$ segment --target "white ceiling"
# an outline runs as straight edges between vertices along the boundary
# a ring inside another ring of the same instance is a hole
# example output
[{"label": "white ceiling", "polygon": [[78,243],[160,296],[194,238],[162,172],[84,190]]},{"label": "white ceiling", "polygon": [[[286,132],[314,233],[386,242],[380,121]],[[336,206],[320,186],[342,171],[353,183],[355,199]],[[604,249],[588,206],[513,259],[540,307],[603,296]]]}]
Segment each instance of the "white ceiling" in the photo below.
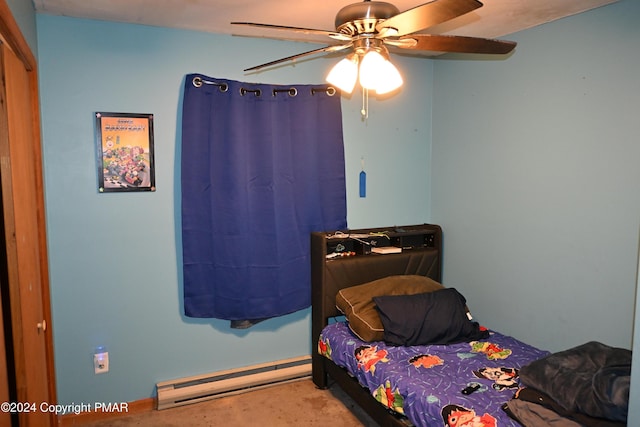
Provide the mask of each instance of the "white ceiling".
[{"label": "white ceiling", "polygon": [[[254,22],[334,31],[335,14],[343,7],[359,0],[59,0],[33,0],[37,13],[165,27],[244,36],[277,38],[326,44],[330,44],[330,39],[320,36],[312,36],[285,31],[257,29],[230,25],[232,21]],[[485,5],[474,11],[435,27],[431,27],[427,32],[437,34],[452,34],[491,38],[499,38],[512,33],[611,3],[618,0],[481,0]],[[390,0],[401,12],[427,2],[423,0]]]}]

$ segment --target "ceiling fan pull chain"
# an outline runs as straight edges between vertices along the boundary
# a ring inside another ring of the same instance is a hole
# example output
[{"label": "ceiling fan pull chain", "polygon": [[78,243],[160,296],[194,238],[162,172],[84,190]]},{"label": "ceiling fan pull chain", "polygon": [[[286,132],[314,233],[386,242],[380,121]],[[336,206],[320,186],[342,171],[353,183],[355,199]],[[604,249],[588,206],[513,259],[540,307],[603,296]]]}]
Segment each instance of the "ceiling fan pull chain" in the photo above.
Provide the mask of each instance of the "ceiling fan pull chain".
[{"label": "ceiling fan pull chain", "polygon": [[368,89],[364,88],[363,89],[363,102],[361,111],[362,119],[367,121],[368,117],[368,112],[369,96]]}]

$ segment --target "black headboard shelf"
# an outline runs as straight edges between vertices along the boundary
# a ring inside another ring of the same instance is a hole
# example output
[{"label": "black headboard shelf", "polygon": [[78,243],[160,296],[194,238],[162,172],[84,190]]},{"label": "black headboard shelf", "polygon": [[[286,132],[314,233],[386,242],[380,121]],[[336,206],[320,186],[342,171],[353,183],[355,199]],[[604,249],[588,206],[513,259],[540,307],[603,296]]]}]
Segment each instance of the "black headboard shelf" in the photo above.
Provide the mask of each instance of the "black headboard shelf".
[{"label": "black headboard shelf", "polygon": [[[397,226],[363,229],[343,230],[311,233],[312,315],[312,341],[313,379],[318,387],[327,387],[327,373],[335,370],[335,365],[326,363],[323,356],[318,355],[316,349],[317,341],[323,328],[328,324],[330,318],[340,315],[335,304],[335,296],[340,289],[365,283],[393,275],[423,275],[441,283],[441,266],[442,232],[440,225],[422,224],[418,225]],[[381,254],[372,252],[372,247],[388,247],[400,248],[400,252],[396,253]],[[337,372],[332,377],[340,376],[342,372]]]},{"label": "black headboard shelf", "polygon": [[395,247],[404,251],[429,248],[441,249],[442,232],[440,226],[427,224],[399,226],[364,229],[344,230],[312,234],[318,239],[318,250],[326,250],[325,256],[329,255],[329,259],[342,258],[346,256],[365,255],[371,254],[373,248],[388,247]]}]

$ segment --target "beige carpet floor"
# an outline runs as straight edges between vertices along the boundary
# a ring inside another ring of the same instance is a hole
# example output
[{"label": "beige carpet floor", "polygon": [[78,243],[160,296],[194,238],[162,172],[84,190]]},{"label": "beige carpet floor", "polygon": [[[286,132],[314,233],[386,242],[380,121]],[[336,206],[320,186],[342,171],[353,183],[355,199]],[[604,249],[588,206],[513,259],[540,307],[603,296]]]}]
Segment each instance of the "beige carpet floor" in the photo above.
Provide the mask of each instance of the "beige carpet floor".
[{"label": "beige carpet floor", "polygon": [[327,390],[318,390],[310,379],[306,379],[289,383],[175,408],[130,415],[121,418],[105,420],[84,424],[85,427],[122,427],[126,426],[159,427],[241,427],[249,426],[270,427],[311,427],[316,426],[347,427],[374,427],[378,425],[335,385]]}]

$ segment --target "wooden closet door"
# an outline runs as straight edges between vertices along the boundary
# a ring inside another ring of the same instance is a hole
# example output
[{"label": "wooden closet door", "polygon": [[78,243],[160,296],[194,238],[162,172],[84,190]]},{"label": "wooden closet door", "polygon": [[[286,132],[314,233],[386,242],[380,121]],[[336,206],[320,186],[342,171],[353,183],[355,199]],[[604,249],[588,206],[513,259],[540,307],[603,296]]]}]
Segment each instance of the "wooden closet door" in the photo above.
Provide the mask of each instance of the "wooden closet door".
[{"label": "wooden closet door", "polygon": [[13,347],[16,381],[16,397],[18,402],[28,402],[36,405],[33,411],[23,412],[18,415],[20,426],[50,426],[51,414],[40,410],[41,403],[50,402],[48,376],[46,334],[50,333],[45,320],[46,315],[43,302],[43,289],[47,288],[46,254],[41,245],[42,222],[44,206],[41,199],[40,163],[39,144],[33,144],[40,139],[34,132],[38,127],[34,125],[39,119],[33,96],[35,92],[31,86],[34,82],[22,62],[4,43],[0,51],[2,76],[0,123],[0,175],[2,183],[2,190],[9,285]]}]

